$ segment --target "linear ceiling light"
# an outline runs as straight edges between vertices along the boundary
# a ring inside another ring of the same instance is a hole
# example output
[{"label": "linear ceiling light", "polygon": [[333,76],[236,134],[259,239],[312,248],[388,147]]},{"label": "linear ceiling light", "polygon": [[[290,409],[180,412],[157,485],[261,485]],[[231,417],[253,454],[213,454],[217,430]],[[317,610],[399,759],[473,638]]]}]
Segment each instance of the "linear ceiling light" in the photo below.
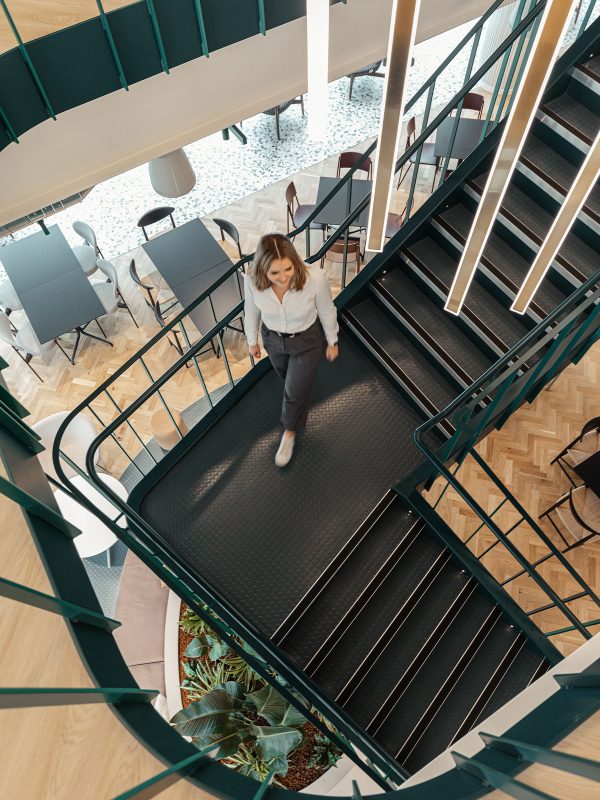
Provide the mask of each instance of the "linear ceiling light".
[{"label": "linear ceiling light", "polygon": [[307,0],[306,6],[307,16],[307,48],[308,110],[308,135],[311,140],[322,141],[326,138],[328,109],[328,73],[329,51],[329,0]]},{"label": "linear ceiling light", "polygon": [[511,310],[523,314],[526,310],[562,245],[589,194],[600,177],[600,132],[589,151],[551,226],[513,303]]},{"label": "linear ceiling light", "polygon": [[504,123],[504,127],[488,177],[445,306],[446,310],[457,315],[461,313],[462,306],[482,255],[493,225],[540,102],[574,8],[578,0],[549,0],[542,14],[539,26],[523,73],[524,78],[516,90],[512,110]]},{"label": "linear ceiling light", "polygon": [[386,63],[387,63],[383,94],[383,105],[381,114],[378,144],[375,161],[374,178],[369,214],[366,250],[380,252],[383,248],[385,237],[385,231],[391,198],[393,180],[405,99],[406,78],[414,42],[421,0],[393,0],[392,13]]}]

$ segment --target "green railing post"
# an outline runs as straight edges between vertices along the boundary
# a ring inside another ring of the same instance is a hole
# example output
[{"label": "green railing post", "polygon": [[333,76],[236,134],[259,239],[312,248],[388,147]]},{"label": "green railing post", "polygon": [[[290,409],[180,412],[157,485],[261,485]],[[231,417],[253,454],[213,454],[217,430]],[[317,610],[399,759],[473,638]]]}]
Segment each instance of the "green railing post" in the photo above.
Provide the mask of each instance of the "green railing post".
[{"label": "green railing post", "polygon": [[4,401],[0,399],[0,426],[6,430],[14,438],[21,442],[31,453],[36,454],[41,452],[45,449],[40,440],[41,437],[26,424],[22,420],[21,415],[8,406]]},{"label": "green railing post", "polygon": [[19,50],[35,85],[43,101],[47,111],[52,118],[56,121],[56,116],[51,103],[37,72],[32,62],[25,45],[23,42],[4,0],[0,0],[0,6],[4,12],[10,27],[17,41]]},{"label": "green railing post", "polygon": [[[508,77],[505,83],[499,105],[496,113],[494,125],[497,125],[501,118],[508,95],[513,84],[513,80],[520,58],[524,44],[529,32],[531,33],[530,43],[533,42],[535,26],[532,26],[531,31],[524,30],[518,40],[513,59],[509,69]],[[535,7],[537,0],[531,0],[528,13],[530,13]],[[526,56],[520,64],[524,65],[526,61]],[[540,18],[539,14],[535,21],[538,22]]]},{"label": "green railing post", "polygon": [[135,688],[59,688],[1,687],[0,692],[0,709],[21,708],[106,703],[112,704],[130,702],[148,703],[160,693],[156,690],[150,690]]},{"label": "green railing post", "polygon": [[19,140],[9,120],[1,106],[0,109],[0,119],[7,133],[11,139],[15,143],[19,143]]},{"label": "green railing post", "polygon": [[553,676],[554,678],[561,687],[570,689],[589,688],[600,689],[600,672],[581,672],[583,673],[563,674],[557,674]]},{"label": "green railing post", "polygon": [[266,36],[266,28],[265,9],[264,0],[257,0],[258,6],[258,24],[259,32],[264,36]]},{"label": "green railing post", "polygon": [[194,0],[194,5],[200,38],[203,55],[208,58],[210,57],[207,39],[205,24],[202,8],[201,0]]},{"label": "green railing post", "polygon": [[154,0],[146,0],[147,9],[151,20],[160,57],[162,68],[165,73],[169,74],[169,66],[167,60],[158,20],[154,4]]},{"label": "green railing post", "polygon": [[74,538],[80,535],[81,531],[65,519],[58,513],[51,508],[16,485],[2,476],[0,476],[0,493],[17,503],[31,514],[43,520],[49,524],[55,529],[69,538]]},{"label": "green railing post", "polygon": [[469,758],[453,750],[451,754],[458,769],[466,772],[481,782],[482,786],[498,789],[519,800],[557,800],[554,796],[538,790],[515,779],[503,772],[473,758]]},{"label": "green railing post", "polygon": [[546,765],[562,771],[600,782],[600,762],[524,742],[505,737],[479,732],[480,737],[489,749],[497,750],[517,757],[525,761]]},{"label": "green railing post", "polygon": [[96,0],[97,5],[102,26],[108,42],[119,77],[122,88],[128,92],[129,88],[122,65],[110,27],[109,23],[102,4],[102,0]]},{"label": "green railing post", "polygon": [[121,623],[96,612],[81,607],[77,605],[41,592],[6,579],[0,577],[0,596],[50,612],[66,618],[72,621],[95,626],[110,632],[119,627]]},{"label": "green railing post", "polygon": [[167,769],[114,798],[114,800],[128,800],[137,796],[147,800],[156,796],[184,777],[210,762],[207,754],[220,747],[220,743],[216,743],[177,763]]},{"label": "green railing post", "polygon": [[275,770],[271,769],[266,777],[262,782],[260,786],[254,796],[252,800],[262,800],[265,798],[266,794],[275,774]]}]

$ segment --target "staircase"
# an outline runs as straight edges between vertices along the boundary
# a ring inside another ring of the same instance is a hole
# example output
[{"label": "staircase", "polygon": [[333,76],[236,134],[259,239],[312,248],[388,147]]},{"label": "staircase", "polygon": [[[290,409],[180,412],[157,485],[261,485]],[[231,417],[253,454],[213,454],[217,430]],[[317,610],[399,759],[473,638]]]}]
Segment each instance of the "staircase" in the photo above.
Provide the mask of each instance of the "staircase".
[{"label": "staircase", "polygon": [[[599,269],[599,189],[595,189],[524,316],[514,315],[509,308],[559,205],[600,125],[600,59],[591,52],[584,62],[559,74],[544,98],[460,316],[442,311],[491,161],[494,133],[484,141],[401,231],[380,259],[367,266],[341,298],[340,360],[323,367],[316,388],[309,429],[299,440],[293,462],[283,472],[273,469],[281,388],[272,370],[262,363],[232,388],[228,401],[217,407],[139,483],[128,501],[161,545],[161,564],[179,565],[183,591],[195,591],[237,635],[269,661],[280,676],[397,782],[421,768],[560,660],[560,654],[420,496],[422,454],[413,442],[414,429],[440,412]],[[454,433],[455,418],[445,417],[427,435],[431,449],[439,449]],[[530,352],[520,368],[525,374],[536,367],[546,351]],[[413,490],[401,498],[392,488],[408,478]],[[600,41],[600,22],[585,34]]]}]

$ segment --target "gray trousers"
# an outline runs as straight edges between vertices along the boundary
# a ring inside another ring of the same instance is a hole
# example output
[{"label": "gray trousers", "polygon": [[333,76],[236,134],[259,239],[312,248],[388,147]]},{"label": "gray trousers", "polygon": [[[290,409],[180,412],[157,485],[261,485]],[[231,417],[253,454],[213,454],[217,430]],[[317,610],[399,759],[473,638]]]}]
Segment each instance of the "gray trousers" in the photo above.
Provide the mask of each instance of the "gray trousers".
[{"label": "gray trousers", "polygon": [[318,319],[314,324],[304,331],[291,336],[281,336],[262,325],[262,335],[264,347],[276,372],[284,382],[284,391],[281,420],[285,429],[299,433],[305,428],[308,415],[311,396],[319,365],[323,358],[326,346],[326,342],[320,321]]}]

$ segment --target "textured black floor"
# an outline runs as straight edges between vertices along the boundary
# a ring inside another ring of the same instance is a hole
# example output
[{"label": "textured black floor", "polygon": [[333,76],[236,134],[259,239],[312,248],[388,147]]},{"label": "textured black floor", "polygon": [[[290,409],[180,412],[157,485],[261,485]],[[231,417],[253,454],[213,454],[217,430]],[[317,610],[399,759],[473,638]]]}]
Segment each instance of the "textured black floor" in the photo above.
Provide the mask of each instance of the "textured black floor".
[{"label": "textured black floor", "polygon": [[417,466],[422,460],[412,441],[412,432],[423,421],[347,335],[341,335],[340,357],[334,364],[322,363],[308,425],[290,465],[281,471],[272,462],[281,433],[279,421],[282,385],[271,370],[145,495],[140,512],[191,569],[217,589],[267,635],[273,632],[380,499],[384,491]]},{"label": "textured black floor", "polygon": [[542,106],[542,111],[546,111],[559,120],[564,124],[577,131],[584,140],[590,145],[597,133],[598,129],[599,119],[596,114],[569,94],[565,93],[550,101]]}]

